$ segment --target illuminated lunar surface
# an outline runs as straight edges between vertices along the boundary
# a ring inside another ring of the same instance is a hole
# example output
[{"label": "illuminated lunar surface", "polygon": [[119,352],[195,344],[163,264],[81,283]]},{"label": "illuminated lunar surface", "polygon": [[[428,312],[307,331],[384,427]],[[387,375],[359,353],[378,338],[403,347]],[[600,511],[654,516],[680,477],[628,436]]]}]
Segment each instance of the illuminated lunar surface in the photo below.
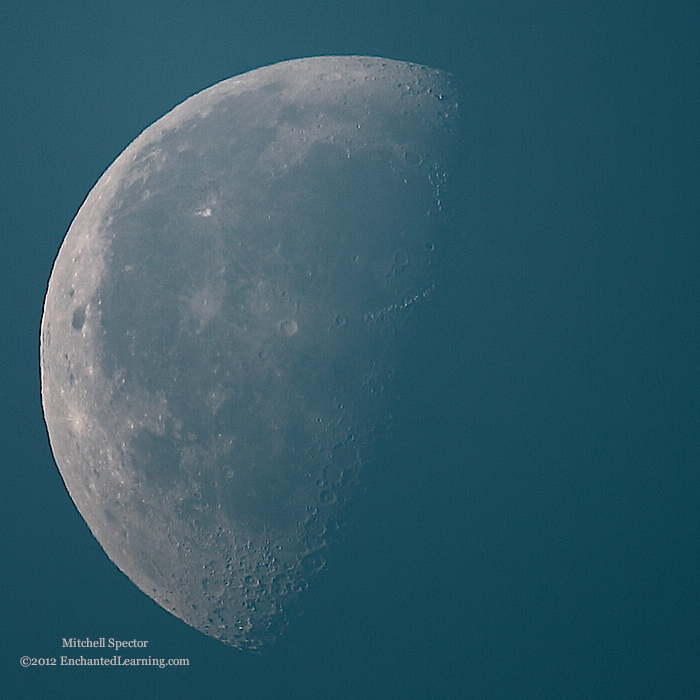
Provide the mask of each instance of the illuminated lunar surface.
[{"label": "illuminated lunar surface", "polygon": [[419,65],[367,57],[321,57],[285,62],[226,80],[192,97],[151,126],[124,151],[94,187],[71,226],[55,262],[45,303],[41,341],[42,401],[54,456],[73,501],[111,560],[149,597],[191,626],[232,646],[256,649],[276,638],[323,561],[342,504],[353,494],[374,440],[391,413],[393,375],[402,342],[435,283],[435,258],[443,243],[442,191],[456,122],[456,99],[450,77]]}]

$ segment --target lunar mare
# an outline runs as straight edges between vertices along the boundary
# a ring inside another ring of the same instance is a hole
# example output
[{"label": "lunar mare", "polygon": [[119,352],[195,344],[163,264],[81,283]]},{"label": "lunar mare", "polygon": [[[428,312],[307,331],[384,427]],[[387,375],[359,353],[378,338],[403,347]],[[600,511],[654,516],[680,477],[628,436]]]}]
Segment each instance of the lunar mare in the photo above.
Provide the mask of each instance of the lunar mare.
[{"label": "lunar mare", "polygon": [[387,422],[393,400],[392,379],[413,311],[424,304],[436,281],[436,257],[444,247],[443,189],[456,126],[456,95],[450,76],[415,64],[365,57],[321,57],[285,62],[226,80],[192,97],[148,128],[122,153],[95,185],[70,227],[54,265],[45,302],[41,338],[42,401],[52,449],[66,487],[82,516],[112,561],[149,597],[191,626],[232,646],[254,649],[272,641],[285,626],[299,596],[324,563],[324,553],[337,522],[338,510],[356,488],[360,466],[370,458],[373,438]]}]

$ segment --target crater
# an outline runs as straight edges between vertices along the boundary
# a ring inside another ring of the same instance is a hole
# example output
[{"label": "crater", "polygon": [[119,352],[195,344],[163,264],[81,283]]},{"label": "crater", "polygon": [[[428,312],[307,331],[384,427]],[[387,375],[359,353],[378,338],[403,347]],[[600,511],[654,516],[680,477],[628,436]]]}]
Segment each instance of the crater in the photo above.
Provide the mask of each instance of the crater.
[{"label": "crater", "polygon": [[74,310],[72,318],[72,327],[77,330],[81,330],[85,322],[86,318],[86,305],[81,305]]}]

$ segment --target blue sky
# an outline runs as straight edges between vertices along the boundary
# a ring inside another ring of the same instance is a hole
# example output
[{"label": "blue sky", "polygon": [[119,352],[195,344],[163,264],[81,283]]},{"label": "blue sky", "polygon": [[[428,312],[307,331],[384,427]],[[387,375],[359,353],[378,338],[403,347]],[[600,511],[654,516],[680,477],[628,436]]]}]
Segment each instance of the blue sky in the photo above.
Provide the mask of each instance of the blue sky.
[{"label": "blue sky", "polygon": [[[691,2],[387,2],[204,2],[195,3],[6,2],[0,10],[0,283],[2,294],[0,405],[3,477],[3,679],[8,697],[150,697],[293,698],[689,698],[698,685],[700,642],[698,464],[698,287],[699,252],[698,8]],[[466,136],[459,170],[461,242],[452,261],[454,286],[436,297],[430,332],[414,341],[402,382],[407,400],[396,416],[396,442],[372,475],[344,540],[308,601],[307,612],[271,652],[261,657],[240,654],[182,625],[141,594],[108,560],[73,506],[53,462],[41,413],[38,366],[39,322],[51,265],[73,217],[101,173],[142,130],[188,96],[232,75],[290,58],[327,54],[364,54],[413,61],[453,73],[461,83]],[[62,636],[99,636],[150,639],[156,655],[191,658],[188,669],[21,669],[20,656],[58,657]]]}]

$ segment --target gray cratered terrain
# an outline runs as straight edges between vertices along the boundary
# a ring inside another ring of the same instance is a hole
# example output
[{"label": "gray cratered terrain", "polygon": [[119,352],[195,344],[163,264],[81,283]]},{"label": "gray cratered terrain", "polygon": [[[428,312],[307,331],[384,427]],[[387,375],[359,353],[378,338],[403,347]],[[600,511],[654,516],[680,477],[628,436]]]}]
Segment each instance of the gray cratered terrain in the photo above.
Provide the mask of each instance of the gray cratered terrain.
[{"label": "gray cratered terrain", "polygon": [[191,626],[232,646],[255,649],[273,640],[285,626],[301,592],[319,570],[341,506],[351,494],[370,455],[372,442],[392,411],[392,377],[415,311],[425,304],[436,280],[435,259],[445,245],[442,198],[456,122],[456,99],[450,76],[415,64],[365,57],[320,57],[285,62],[226,80],[192,97],[148,128],[124,151],[93,188],[66,235],[50,279],[42,325],[41,358],[43,406],[54,456],[73,501],[111,560],[148,596]]}]

